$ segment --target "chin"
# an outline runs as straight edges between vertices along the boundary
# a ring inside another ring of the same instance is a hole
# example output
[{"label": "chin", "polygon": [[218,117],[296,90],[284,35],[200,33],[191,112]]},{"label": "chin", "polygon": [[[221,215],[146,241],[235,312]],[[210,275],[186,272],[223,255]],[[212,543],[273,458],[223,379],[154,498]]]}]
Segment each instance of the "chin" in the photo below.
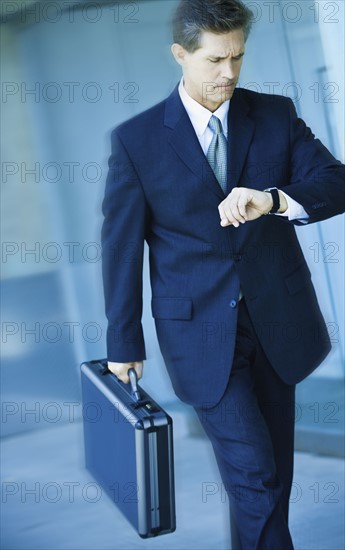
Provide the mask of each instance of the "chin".
[{"label": "chin", "polygon": [[225,100],[231,99],[232,96],[234,92],[234,88],[230,88],[232,89],[221,91],[221,93],[219,95],[219,100],[222,102],[227,101]]}]

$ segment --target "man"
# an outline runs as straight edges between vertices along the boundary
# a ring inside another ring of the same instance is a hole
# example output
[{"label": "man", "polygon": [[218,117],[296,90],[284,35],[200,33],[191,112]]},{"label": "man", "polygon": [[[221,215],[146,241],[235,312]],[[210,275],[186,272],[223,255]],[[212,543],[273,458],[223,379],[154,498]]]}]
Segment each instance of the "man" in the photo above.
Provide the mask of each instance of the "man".
[{"label": "man", "polygon": [[[112,134],[112,152],[104,202],[103,267],[106,308],[109,324],[107,338],[109,369],[126,383],[128,369],[133,366],[141,377],[145,350],[142,328],[142,263],[144,240],[149,244],[152,308],[160,347],[177,396],[194,407],[212,443],[223,481],[230,498],[233,548],[285,550],[293,548],[288,526],[288,504],[293,471],[294,387],[320,364],[331,348],[326,328],[318,305],[308,269],[295,234],[294,224],[313,223],[344,212],[344,170],[298,117],[290,99],[236,89],[252,18],[251,12],[238,0],[189,0],[180,3],[174,21],[174,43],[171,51],[184,72],[181,82],[166,100],[120,126]],[[288,337],[292,329],[296,338]]]}]

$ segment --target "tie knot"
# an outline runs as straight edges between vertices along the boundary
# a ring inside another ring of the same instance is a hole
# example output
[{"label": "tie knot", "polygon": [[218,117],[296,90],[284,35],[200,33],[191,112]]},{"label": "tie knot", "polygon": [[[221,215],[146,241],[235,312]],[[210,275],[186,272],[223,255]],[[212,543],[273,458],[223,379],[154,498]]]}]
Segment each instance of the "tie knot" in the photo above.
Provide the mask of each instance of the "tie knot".
[{"label": "tie knot", "polygon": [[212,115],[209,121],[209,126],[213,132],[213,133],[218,134],[216,135],[222,134],[223,131],[221,122],[217,116]]}]

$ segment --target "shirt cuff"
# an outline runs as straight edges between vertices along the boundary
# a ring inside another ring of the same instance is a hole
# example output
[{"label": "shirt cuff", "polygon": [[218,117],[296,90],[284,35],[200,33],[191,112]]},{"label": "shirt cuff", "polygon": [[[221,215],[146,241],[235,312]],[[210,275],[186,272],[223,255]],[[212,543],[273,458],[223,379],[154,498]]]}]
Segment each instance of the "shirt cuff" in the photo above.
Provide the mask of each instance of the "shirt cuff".
[{"label": "shirt cuff", "polygon": [[283,213],[277,213],[273,215],[287,217],[289,221],[298,220],[304,223],[308,223],[309,216],[301,204],[296,201],[290,197],[284,192],[280,190],[283,195],[285,196],[288,206],[287,210]]}]

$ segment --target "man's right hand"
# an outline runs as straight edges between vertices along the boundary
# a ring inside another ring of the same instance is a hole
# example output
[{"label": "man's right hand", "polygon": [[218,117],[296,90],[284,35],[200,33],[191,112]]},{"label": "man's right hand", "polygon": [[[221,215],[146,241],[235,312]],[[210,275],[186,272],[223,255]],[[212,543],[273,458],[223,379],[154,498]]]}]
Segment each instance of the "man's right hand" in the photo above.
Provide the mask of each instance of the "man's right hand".
[{"label": "man's right hand", "polygon": [[138,381],[142,377],[143,367],[143,362],[135,362],[125,363],[109,362],[108,360],[108,369],[120,379],[123,383],[129,383],[128,369],[134,368],[137,374]]}]

